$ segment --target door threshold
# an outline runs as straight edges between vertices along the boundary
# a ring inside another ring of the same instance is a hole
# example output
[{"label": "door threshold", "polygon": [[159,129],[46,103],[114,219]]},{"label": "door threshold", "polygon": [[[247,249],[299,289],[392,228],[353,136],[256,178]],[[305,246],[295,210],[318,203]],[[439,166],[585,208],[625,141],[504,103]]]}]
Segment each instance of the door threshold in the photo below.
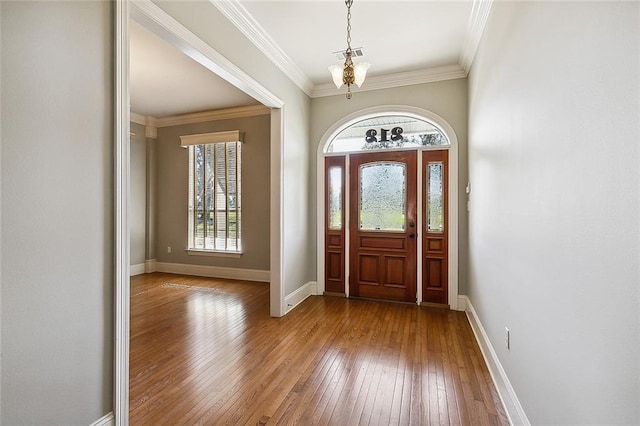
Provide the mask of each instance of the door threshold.
[{"label": "door threshold", "polygon": [[446,309],[450,309],[450,306],[447,304],[436,303],[428,302],[422,302],[421,301],[420,306],[437,308]]},{"label": "door threshold", "polygon": [[330,292],[324,291],[323,294],[323,296],[337,297],[345,298],[347,297],[345,293],[334,292]]},{"label": "door threshold", "polygon": [[371,298],[356,296],[350,296],[347,298],[357,300],[362,300],[378,302],[394,303],[398,304],[409,305],[416,305],[416,302],[412,302],[402,301],[383,299]]}]

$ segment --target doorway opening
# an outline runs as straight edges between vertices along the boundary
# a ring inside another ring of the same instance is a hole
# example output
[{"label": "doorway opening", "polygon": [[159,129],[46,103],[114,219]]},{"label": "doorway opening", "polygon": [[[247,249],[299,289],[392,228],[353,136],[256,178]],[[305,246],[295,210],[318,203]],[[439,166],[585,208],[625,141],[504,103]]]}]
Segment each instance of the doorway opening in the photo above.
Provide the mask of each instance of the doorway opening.
[{"label": "doorway opening", "polygon": [[281,227],[279,221],[282,195],[279,159],[281,155],[284,123],[282,111],[283,101],[245,73],[151,2],[123,2],[115,2],[115,43],[116,47],[115,70],[115,127],[116,139],[114,156],[115,206],[115,330],[115,385],[114,407],[115,425],[128,425],[129,397],[129,339],[130,317],[130,208],[131,202],[129,182],[130,176],[130,156],[129,145],[131,114],[129,108],[130,91],[129,86],[129,26],[131,18],[206,68],[270,109],[270,149],[269,153],[270,169],[270,197],[269,201],[270,219],[269,229],[270,239],[270,311],[273,316],[282,316],[284,312],[284,286],[281,275],[282,242]]},{"label": "doorway opening", "polygon": [[353,114],[337,123],[325,133],[318,150],[318,286],[322,294],[379,299],[458,308],[457,249],[457,140],[452,128],[440,117],[428,111],[412,107],[377,107]]}]

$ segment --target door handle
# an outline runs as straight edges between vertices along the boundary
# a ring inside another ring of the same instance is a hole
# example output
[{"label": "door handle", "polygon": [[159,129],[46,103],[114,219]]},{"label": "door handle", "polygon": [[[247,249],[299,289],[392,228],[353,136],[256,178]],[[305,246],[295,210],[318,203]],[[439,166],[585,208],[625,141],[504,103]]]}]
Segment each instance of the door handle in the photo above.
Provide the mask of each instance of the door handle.
[{"label": "door handle", "polygon": [[414,234],[413,232],[409,234],[409,238],[415,238],[415,232]]}]

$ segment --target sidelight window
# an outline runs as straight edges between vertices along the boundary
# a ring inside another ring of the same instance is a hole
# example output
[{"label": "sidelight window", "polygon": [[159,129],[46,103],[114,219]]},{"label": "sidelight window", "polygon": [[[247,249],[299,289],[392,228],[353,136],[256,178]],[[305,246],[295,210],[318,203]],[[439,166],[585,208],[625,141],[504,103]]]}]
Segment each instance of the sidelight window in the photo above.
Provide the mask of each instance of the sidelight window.
[{"label": "sidelight window", "polygon": [[427,192],[427,216],[428,224],[427,228],[428,232],[443,232],[444,228],[444,201],[443,176],[444,166],[442,162],[434,162],[432,163],[428,163],[427,170],[428,175],[427,178],[428,185]]},{"label": "sidelight window", "polygon": [[329,213],[328,224],[329,229],[336,230],[342,229],[343,219],[342,220],[343,213],[342,209],[343,201],[343,196],[342,192],[343,186],[343,166],[331,166],[328,171],[329,184],[328,193],[328,202],[329,206],[328,213]]}]

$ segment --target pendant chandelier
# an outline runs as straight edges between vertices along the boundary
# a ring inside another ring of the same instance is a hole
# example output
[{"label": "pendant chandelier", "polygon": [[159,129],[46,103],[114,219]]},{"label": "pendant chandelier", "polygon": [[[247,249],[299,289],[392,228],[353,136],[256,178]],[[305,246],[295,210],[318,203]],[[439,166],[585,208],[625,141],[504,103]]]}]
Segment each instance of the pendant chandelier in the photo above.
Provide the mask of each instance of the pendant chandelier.
[{"label": "pendant chandelier", "polygon": [[346,99],[352,99],[351,85],[356,84],[360,88],[365,79],[367,71],[370,66],[369,62],[363,62],[354,64],[352,60],[351,33],[351,7],[353,3],[353,0],[345,0],[345,4],[347,7],[347,48],[345,52],[345,61],[343,65],[333,65],[329,67],[334,83],[339,90],[344,83],[347,87]]}]

